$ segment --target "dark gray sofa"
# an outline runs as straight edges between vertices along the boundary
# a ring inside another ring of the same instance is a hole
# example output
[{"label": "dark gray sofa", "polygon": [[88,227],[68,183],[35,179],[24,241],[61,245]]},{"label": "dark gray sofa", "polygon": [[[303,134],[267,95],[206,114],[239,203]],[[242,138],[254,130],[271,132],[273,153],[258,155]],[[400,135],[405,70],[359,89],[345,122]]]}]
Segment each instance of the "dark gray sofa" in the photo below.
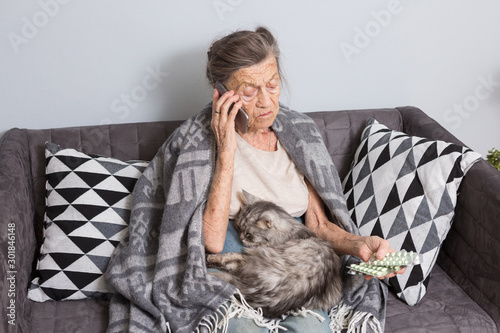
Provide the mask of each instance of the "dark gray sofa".
[{"label": "dark gray sofa", "polygon": [[[0,332],[102,332],[106,330],[108,315],[107,302],[90,300],[36,303],[26,298],[28,286],[35,273],[35,264],[42,238],[42,225],[45,206],[44,143],[48,141],[89,153],[111,156],[124,160],[137,159],[150,160],[164,141],[182,121],[158,122],[38,130],[12,129],[0,139],[0,254],[2,265],[0,272]],[[497,332],[500,322],[500,173],[484,161],[479,161],[471,169],[462,182],[453,225],[440,253],[438,264],[434,268],[426,296],[417,306],[409,307],[390,294],[388,301],[386,332]],[[346,175],[367,119],[373,117],[390,128],[410,134],[462,144],[459,140],[420,110],[413,107],[401,107],[390,109],[337,111],[308,113],[316,122],[342,178]]]}]

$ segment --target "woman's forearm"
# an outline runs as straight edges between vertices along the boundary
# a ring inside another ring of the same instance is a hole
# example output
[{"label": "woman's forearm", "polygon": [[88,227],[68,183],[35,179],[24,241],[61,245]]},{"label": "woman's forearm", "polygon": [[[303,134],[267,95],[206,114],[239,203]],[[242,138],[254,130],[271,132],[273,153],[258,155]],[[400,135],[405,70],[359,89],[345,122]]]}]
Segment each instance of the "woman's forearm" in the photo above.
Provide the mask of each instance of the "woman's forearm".
[{"label": "woman's forearm", "polygon": [[234,158],[228,157],[220,156],[217,160],[213,179],[203,217],[204,237],[205,247],[209,252],[218,253],[222,251],[225,241],[228,224],[233,174],[234,174]]},{"label": "woman's forearm", "polygon": [[[234,166],[235,153],[237,148],[235,126],[234,121],[238,110],[241,106],[242,102],[237,94],[236,96],[233,91],[228,92],[221,96],[215,87],[212,101],[213,109],[211,125],[217,144],[217,149],[218,155],[213,178],[203,217],[204,238],[206,250],[213,253],[218,253],[222,251],[226,236],[228,224]],[[234,104],[233,110],[229,111],[232,104]]]},{"label": "woman's forearm", "polygon": [[329,221],[324,210],[324,205],[321,199],[311,184],[307,180],[306,182],[309,193],[309,205],[305,216],[306,220],[306,226],[316,234],[320,238],[331,242],[336,252],[341,255],[358,255],[360,237],[344,230],[337,225]]},{"label": "woman's forearm", "polygon": [[336,224],[329,221],[325,213],[323,203],[321,199],[310,183],[307,182],[309,193],[309,206],[306,215],[306,226],[316,234],[320,238],[331,242],[336,252],[341,255],[352,255],[360,258],[364,261],[368,261],[374,253],[380,259],[384,258],[387,252],[391,250],[389,242],[377,236],[360,236],[347,232]]},{"label": "woman's forearm", "polygon": [[320,238],[331,242],[336,252],[340,255],[352,255],[359,256],[359,250],[358,245],[360,241],[360,236],[355,235],[348,232],[344,230],[334,223],[329,222],[327,223],[323,223],[317,228],[316,235]]}]

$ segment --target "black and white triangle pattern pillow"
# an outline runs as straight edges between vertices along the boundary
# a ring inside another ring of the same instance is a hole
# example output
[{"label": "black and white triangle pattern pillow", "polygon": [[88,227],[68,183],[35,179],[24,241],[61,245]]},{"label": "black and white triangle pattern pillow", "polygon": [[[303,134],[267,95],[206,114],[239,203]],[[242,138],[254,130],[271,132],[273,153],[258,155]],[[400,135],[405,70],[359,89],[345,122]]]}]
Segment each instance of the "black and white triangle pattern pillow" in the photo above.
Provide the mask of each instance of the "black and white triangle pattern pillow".
[{"label": "black and white triangle pattern pillow", "polygon": [[38,277],[34,278],[28,292],[28,298],[41,303],[48,300],[71,300],[88,298],[109,299],[112,293],[103,276],[112,252],[127,232],[131,206],[132,192],[136,182],[149,162],[133,161],[124,162],[114,158],[85,154],[73,149],[64,149],[53,143],[47,142],[45,146],[46,166],[46,210],[44,224],[44,237],[37,264]]},{"label": "black and white triangle pattern pillow", "polygon": [[457,197],[457,192],[462,179],[473,163],[482,156],[465,147],[445,142],[426,139],[391,130],[374,119],[369,119],[363,133],[350,170],[343,182],[343,186],[350,215],[359,228],[361,235],[376,235],[388,240],[393,249],[419,252],[423,257],[423,264],[409,267],[405,273],[389,279],[389,283],[394,289],[400,299],[411,305],[416,305],[425,294],[431,271],[436,261],[442,243],[447,235],[452,223]]}]

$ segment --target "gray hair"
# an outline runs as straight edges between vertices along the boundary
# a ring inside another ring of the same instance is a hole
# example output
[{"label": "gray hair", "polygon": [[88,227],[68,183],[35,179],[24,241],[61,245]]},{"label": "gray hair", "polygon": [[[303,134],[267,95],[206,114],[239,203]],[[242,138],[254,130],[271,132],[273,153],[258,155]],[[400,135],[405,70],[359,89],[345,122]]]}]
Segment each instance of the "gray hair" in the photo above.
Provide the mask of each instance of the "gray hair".
[{"label": "gray hair", "polygon": [[258,64],[266,59],[269,55],[274,55],[277,65],[280,79],[282,76],[279,59],[280,53],[277,41],[269,30],[264,27],[257,27],[255,31],[251,31],[245,30],[237,31],[213,42],[207,54],[206,76],[211,85],[218,81],[225,85],[230,78],[232,74],[241,69]]}]

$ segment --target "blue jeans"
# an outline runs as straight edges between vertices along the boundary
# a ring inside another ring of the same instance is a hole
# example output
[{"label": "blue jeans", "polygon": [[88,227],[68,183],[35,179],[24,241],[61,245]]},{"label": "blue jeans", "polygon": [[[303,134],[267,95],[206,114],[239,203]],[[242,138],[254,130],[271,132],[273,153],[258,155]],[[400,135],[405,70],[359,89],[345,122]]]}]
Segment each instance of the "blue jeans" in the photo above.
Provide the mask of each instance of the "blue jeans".
[{"label": "blue jeans", "polygon": [[[305,317],[297,316],[299,317],[290,316],[285,320],[280,323],[280,325],[286,328],[288,333],[324,333],[331,332],[329,327],[330,321],[328,314],[323,311],[315,310],[313,311],[321,315],[325,319],[322,323],[316,317],[309,315]],[[235,317],[229,320],[228,333],[268,333],[268,329],[257,326],[251,319]],[[222,253],[231,252],[241,253],[244,247],[234,226],[233,220],[229,220],[226,238]],[[296,219],[302,222],[300,218]]]}]

